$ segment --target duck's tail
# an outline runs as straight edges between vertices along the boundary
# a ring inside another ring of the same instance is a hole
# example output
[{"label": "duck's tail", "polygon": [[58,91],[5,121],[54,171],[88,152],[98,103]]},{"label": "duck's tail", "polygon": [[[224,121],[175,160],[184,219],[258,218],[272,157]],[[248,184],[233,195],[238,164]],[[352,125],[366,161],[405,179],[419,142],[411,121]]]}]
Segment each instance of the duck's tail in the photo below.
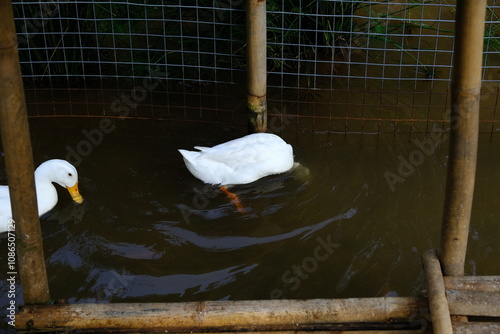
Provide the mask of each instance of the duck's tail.
[{"label": "duck's tail", "polygon": [[195,159],[200,155],[200,152],[184,150],[185,149],[178,149],[179,153],[180,152],[184,159],[186,163],[188,163],[193,164]]}]

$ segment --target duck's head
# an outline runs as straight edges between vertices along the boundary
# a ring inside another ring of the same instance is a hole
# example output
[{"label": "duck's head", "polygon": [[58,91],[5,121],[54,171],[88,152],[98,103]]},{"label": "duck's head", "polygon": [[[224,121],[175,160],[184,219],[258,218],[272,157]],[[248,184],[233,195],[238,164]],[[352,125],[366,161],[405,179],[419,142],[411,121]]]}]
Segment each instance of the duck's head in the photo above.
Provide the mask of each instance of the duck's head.
[{"label": "duck's head", "polygon": [[35,173],[38,174],[44,174],[50,181],[58,184],[68,190],[72,198],[76,203],[81,204],[83,200],[78,188],[78,173],[75,167],[65,160],[53,159],[45,162],[40,165],[37,169]]}]

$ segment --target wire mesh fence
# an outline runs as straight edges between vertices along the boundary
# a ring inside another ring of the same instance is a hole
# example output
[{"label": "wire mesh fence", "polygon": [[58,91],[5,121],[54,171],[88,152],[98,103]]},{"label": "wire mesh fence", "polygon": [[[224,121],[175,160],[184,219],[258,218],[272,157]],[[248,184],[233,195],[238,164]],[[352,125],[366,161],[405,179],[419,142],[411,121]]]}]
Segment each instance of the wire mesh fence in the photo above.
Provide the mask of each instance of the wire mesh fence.
[{"label": "wire mesh fence", "polygon": [[[127,103],[120,98],[122,104],[136,104],[130,115],[135,117],[219,122],[223,118],[231,122],[240,122],[244,119],[245,47],[245,10],[243,0],[63,1],[14,1],[22,69],[29,88],[28,95],[33,114],[37,116],[95,116],[109,114],[114,100],[135,87],[156,84],[147,97]],[[437,126],[445,128],[449,100],[454,34],[455,0],[401,1],[267,0],[269,109],[277,128],[338,132],[387,133],[428,131]],[[497,0],[489,0],[484,39],[484,80],[481,116],[481,132],[498,132],[496,111],[499,107],[500,35],[500,5]],[[53,107],[69,101],[69,110]],[[53,108],[40,108],[45,103]]]}]

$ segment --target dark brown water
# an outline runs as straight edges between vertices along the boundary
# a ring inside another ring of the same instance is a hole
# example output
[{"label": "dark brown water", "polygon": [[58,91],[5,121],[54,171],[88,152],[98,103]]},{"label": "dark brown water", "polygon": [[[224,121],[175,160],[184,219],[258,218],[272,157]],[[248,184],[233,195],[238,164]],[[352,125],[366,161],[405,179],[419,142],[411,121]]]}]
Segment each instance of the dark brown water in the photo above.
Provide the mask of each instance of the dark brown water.
[{"label": "dark brown water", "polygon": [[[128,85],[102,97],[98,90],[81,92],[69,88],[59,91],[27,92],[32,114],[43,117],[31,119],[33,145],[36,165],[50,158],[68,158],[78,166],[83,205],[75,205],[65,190],[59,188],[59,204],[41,219],[52,300],[65,299],[72,303],[99,302],[159,302],[291,298],[337,298],[387,296],[415,296],[425,287],[420,258],[424,251],[439,246],[448,146],[447,136],[439,132],[449,102],[450,52],[427,55],[421,49],[438,44],[437,37],[413,38],[407,35],[404,42],[417,50],[414,57],[397,47],[377,59],[385,64],[399,63],[405,58],[414,68],[345,65],[320,64],[313,72],[329,76],[314,82],[313,89],[289,94],[294,98],[269,96],[283,102],[271,106],[270,127],[293,145],[296,158],[310,173],[284,173],[231,189],[240,196],[246,213],[241,215],[216,187],[206,186],[188,172],[177,149],[196,145],[211,146],[246,134],[241,116],[234,116],[233,109],[244,100],[244,92],[206,90],[205,95],[181,95],[172,99],[170,94],[151,92],[132,109],[131,117],[166,118],[179,121],[113,120],[112,124],[100,124],[101,118],[74,117],[99,114],[102,109],[109,116],[112,102],[121,95],[134,96]],[[500,136],[487,134],[480,137],[477,180],[466,265],[466,275],[500,275],[500,198]],[[498,84],[492,82],[483,84],[482,109],[480,115],[482,132],[498,131],[496,117]],[[0,237],[0,312],[3,321],[9,301],[7,278],[7,239]],[[422,78],[421,68],[429,65],[438,80],[366,80],[365,76],[379,78]],[[360,49],[343,56],[355,62],[366,62],[367,54]],[[442,18],[454,19],[453,8],[438,8]],[[2,151],[0,147],[0,185],[6,182]],[[450,50],[452,38],[439,40],[440,49]],[[22,305],[22,293],[17,275],[16,302]],[[496,79],[495,69],[485,70],[484,79]],[[452,23],[439,23],[436,29],[453,30]],[[376,133],[411,132],[415,134],[386,135],[366,134]],[[353,79],[335,78],[334,74],[357,77]],[[404,12],[413,17],[422,17],[415,6],[416,13]],[[499,59],[490,53],[488,64]],[[200,110],[198,104],[217,106]],[[72,117],[42,118],[54,114]],[[203,122],[182,122],[197,117]],[[0,321],[0,331],[10,328]],[[281,74],[276,86],[284,85]],[[287,103],[296,98],[302,103]]]},{"label": "dark brown water", "polygon": [[[295,159],[309,170],[309,175],[291,172],[265,178],[251,184],[232,188],[240,197],[247,213],[241,214],[216,187],[207,186],[193,177],[186,169],[177,148],[189,148],[196,144],[209,146],[243,135],[243,131],[225,128],[215,130],[186,123],[183,129],[170,129],[164,124],[164,135],[156,135],[150,130],[159,124],[136,120],[133,135],[126,135],[126,131],[114,131],[103,136],[99,144],[86,151],[80,147],[85,156],[70,157],[78,166],[81,192],[85,199],[83,205],[74,205],[64,189],[59,189],[59,204],[41,219],[52,299],[67,299],[70,303],[101,302],[224,300],[287,298],[337,298],[393,295],[416,296],[425,286],[419,257],[425,250],[438,247],[443,201],[448,139],[437,131],[431,136],[338,135],[306,132],[282,136],[294,147]],[[482,136],[480,142],[477,182],[466,267],[467,275],[500,275],[500,224],[500,202],[497,192],[500,186],[500,140],[497,136]],[[84,138],[80,129],[93,130],[98,122],[80,121],[79,128],[51,127],[48,119],[33,127],[33,138],[36,164],[50,158],[66,158],[70,147],[76,150]],[[2,263],[6,262],[6,239],[0,241]],[[6,302],[6,287],[2,285],[2,311]],[[5,185],[5,173],[2,167],[0,178]],[[4,268],[0,273],[3,282],[7,272]]]}]

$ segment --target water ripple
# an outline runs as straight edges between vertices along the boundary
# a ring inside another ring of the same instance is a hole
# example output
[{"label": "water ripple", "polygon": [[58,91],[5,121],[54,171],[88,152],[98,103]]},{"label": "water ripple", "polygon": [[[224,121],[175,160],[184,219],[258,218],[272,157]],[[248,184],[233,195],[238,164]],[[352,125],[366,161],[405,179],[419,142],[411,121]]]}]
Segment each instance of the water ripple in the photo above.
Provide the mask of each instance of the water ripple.
[{"label": "water ripple", "polygon": [[204,236],[181,227],[165,223],[156,225],[157,230],[166,235],[170,241],[176,244],[181,244],[190,243],[206,250],[219,252],[224,251],[228,251],[261,244],[265,244],[284,240],[299,236],[301,240],[305,239],[314,233],[322,229],[332,223],[338,221],[351,218],[357,213],[357,209],[351,208],[346,212],[325,220],[316,224],[296,229],[286,233],[270,236],[259,237],[237,236]]}]

